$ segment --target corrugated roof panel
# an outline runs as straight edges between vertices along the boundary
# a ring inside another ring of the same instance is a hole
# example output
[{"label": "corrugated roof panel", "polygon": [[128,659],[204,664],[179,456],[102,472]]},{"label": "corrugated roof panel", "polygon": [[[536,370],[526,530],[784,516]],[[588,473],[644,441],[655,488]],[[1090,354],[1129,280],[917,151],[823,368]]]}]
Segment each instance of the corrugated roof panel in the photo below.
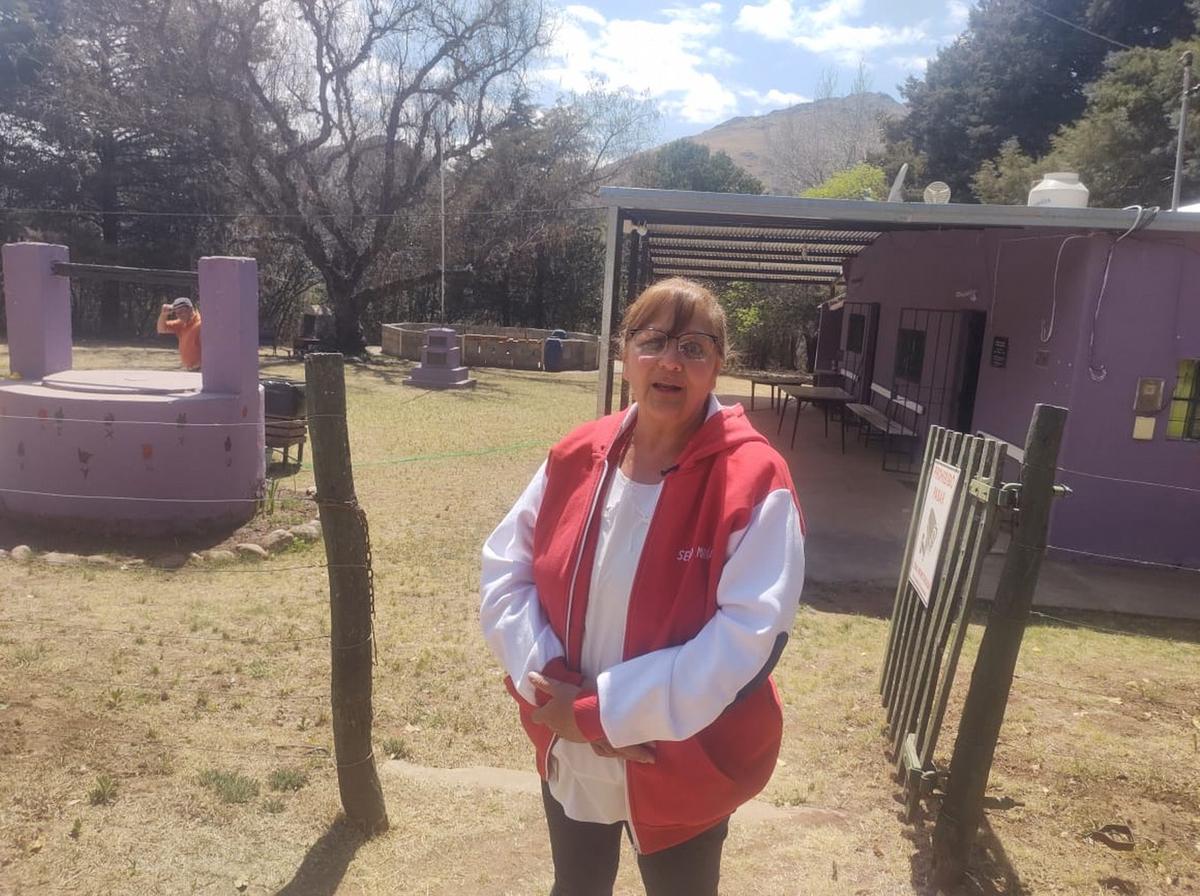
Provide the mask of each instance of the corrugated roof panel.
[{"label": "corrugated roof panel", "polygon": [[655,274],[665,276],[682,276],[690,279],[754,281],[824,284],[835,283],[839,278],[835,276],[812,274],[785,274],[761,271],[742,271],[666,268],[655,268]]}]

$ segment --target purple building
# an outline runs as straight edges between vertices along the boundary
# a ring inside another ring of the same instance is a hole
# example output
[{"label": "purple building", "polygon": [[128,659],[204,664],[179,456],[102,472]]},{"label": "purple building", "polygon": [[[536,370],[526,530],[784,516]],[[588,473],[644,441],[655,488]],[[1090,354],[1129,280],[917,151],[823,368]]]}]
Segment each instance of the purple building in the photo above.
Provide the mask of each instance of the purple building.
[{"label": "purple building", "polygon": [[[984,432],[1007,442],[1017,461],[1036,402],[1070,408],[1059,479],[1074,491],[1055,508],[1049,542],[1066,556],[1090,555],[1200,569],[1200,216],[1168,212],[855,202],[612,188],[602,191],[610,206],[606,306],[648,280],[675,274],[703,279],[829,284],[831,296],[821,309],[817,378],[847,390],[895,423],[895,433],[872,442],[886,468],[915,470],[929,425]],[[611,381],[602,376],[597,411],[604,412],[611,404]],[[603,351],[611,325],[606,313]]]}]

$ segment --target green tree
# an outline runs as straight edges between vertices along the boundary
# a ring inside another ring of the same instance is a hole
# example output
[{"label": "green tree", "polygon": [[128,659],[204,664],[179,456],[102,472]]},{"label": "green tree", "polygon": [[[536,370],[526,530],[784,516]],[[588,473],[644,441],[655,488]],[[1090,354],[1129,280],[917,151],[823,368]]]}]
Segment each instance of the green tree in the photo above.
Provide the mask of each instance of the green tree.
[{"label": "green tree", "polygon": [[1086,105],[1085,86],[1098,76],[1113,45],[1050,17],[1112,30],[1107,36],[1124,43],[1162,46],[1193,33],[1195,25],[1186,0],[1043,0],[1035,5],[1022,0],[983,0],[970,16],[968,29],[928,64],[924,79],[910,78],[901,90],[911,109],[907,117],[888,126],[889,142],[911,141],[914,151],[926,157],[929,176],[948,182],[957,197],[967,197],[970,180],[985,160],[996,157],[1005,141],[1014,138],[1026,154],[1044,156],[1057,129],[1079,117]]},{"label": "green tree", "polygon": [[761,194],[765,192],[764,184],[740,167],[723,151],[711,152],[707,146],[685,139],[681,139],[665,145],[641,161],[634,171],[633,178],[635,186],[665,189],[711,192]]},{"label": "green tree", "polygon": [[1032,184],[1036,181],[1039,168],[1036,162],[1021,150],[1019,143],[1015,138],[1011,138],[1002,145],[1000,153],[993,159],[986,160],[970,181],[973,193],[981,202],[989,204],[1025,204]]},{"label": "green tree", "polygon": [[[222,173],[226,163],[185,70],[177,64],[179,50],[190,42],[193,18],[183,9],[168,17],[153,0],[59,0],[12,5],[0,18],[0,66],[18,77],[0,80],[0,192],[10,206],[39,209],[7,221],[12,235],[24,230],[69,243],[78,257],[105,262],[163,267],[190,267],[199,249],[221,245],[220,227],[203,213],[227,211],[232,197]],[[117,282],[100,285],[99,323],[110,334],[122,323],[123,290]],[[96,302],[81,303],[84,321],[90,325]]]},{"label": "green tree", "polygon": [[835,173],[821,184],[802,193],[805,198],[873,200],[881,201],[887,199],[889,188],[883,169],[866,163],[862,163],[851,168]]},{"label": "green tree", "polygon": [[[1164,49],[1138,48],[1111,56],[1105,74],[1087,89],[1087,106],[1081,117],[1054,137],[1049,151],[1035,161],[1010,141],[998,156],[982,165],[972,182],[981,200],[998,203],[1024,203],[1030,184],[1046,171],[1065,170],[1078,172],[1090,191],[1089,204],[1100,207],[1124,207],[1131,204],[1168,206],[1171,196],[1177,135],[1182,52],[1190,49],[1200,57],[1200,43],[1180,42]],[[1188,142],[1185,151],[1183,195],[1195,196],[1200,189],[1200,110],[1193,109],[1189,117]]]}]

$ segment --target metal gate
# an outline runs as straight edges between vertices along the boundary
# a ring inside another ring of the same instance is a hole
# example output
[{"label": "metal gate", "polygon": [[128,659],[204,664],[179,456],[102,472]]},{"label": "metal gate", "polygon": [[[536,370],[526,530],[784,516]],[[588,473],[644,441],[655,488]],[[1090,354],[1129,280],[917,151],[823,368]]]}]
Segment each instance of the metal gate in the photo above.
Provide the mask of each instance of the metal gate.
[{"label": "metal gate", "polygon": [[[934,425],[929,433],[893,611],[880,688],[886,712],[893,759],[906,785],[906,801],[911,814],[934,778],[933,757],[978,584],[983,557],[990,548],[998,507],[1004,505],[1000,482],[1006,456],[1006,444],[990,438],[971,436]],[[946,514],[938,532],[931,532],[929,522],[936,466],[948,477],[947,469],[958,471],[952,493],[942,496]],[[926,585],[927,601],[912,580],[914,560],[919,549],[927,548],[930,537],[941,541],[931,578]]]}]

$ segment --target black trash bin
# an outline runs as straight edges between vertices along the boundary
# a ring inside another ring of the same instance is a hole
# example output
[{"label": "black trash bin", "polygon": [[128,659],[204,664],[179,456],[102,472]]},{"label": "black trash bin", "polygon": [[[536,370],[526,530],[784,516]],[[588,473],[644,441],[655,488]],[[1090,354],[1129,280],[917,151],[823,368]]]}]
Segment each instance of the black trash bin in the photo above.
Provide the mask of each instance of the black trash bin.
[{"label": "black trash bin", "polygon": [[261,381],[264,391],[264,417],[297,419],[305,416],[305,384],[285,379],[266,379]]},{"label": "black trash bin", "polygon": [[545,339],[543,347],[543,370],[549,372],[561,372],[564,368],[564,349],[563,342],[567,337],[566,331],[559,329],[552,331],[550,336]]}]

